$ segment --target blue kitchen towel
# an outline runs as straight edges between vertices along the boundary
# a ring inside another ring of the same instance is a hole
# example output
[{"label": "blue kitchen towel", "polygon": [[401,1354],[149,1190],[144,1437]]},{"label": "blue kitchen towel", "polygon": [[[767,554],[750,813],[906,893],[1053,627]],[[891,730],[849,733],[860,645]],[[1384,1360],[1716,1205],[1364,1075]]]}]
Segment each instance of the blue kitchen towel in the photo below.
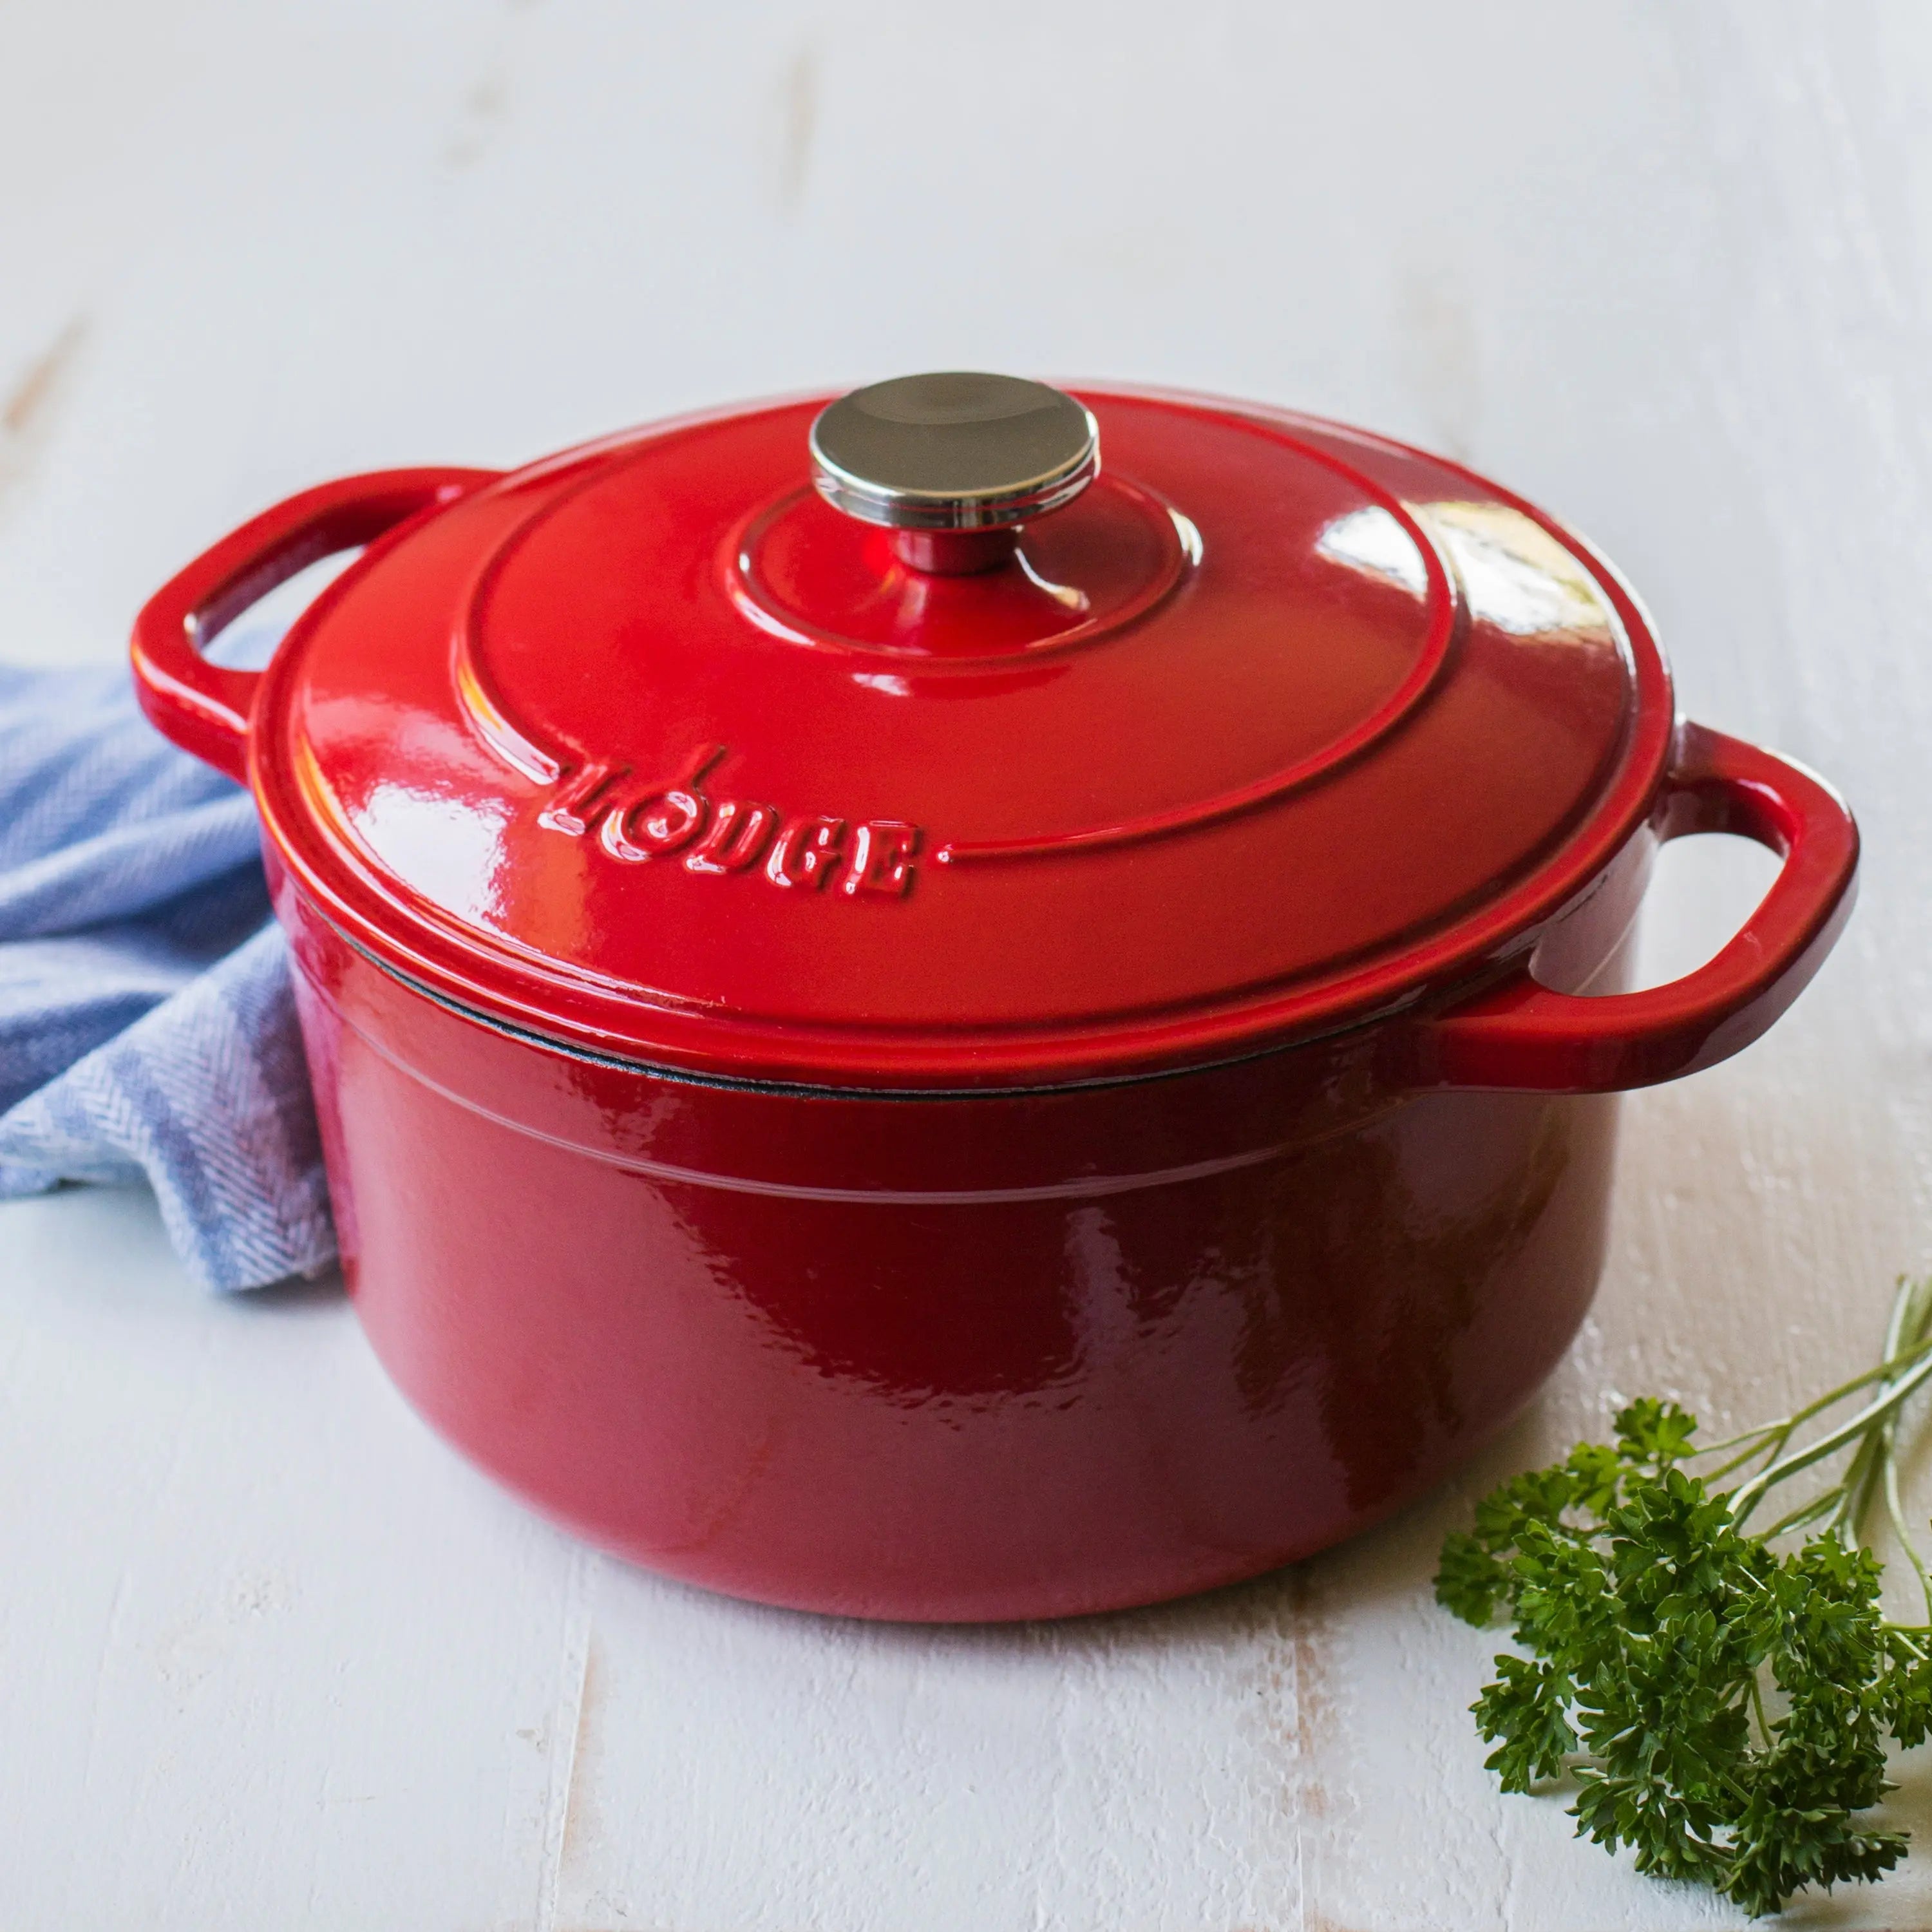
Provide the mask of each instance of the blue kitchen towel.
[{"label": "blue kitchen towel", "polygon": [[321,1270],[336,1253],[316,1125],[293,1009],[286,946],[269,913],[253,802],[242,788],[170,746],[140,716],[124,668],[48,671],[0,666],[0,1198],[40,1192],[66,1180],[151,1183],[174,1248],[191,1275],[211,1289],[237,1290]]}]

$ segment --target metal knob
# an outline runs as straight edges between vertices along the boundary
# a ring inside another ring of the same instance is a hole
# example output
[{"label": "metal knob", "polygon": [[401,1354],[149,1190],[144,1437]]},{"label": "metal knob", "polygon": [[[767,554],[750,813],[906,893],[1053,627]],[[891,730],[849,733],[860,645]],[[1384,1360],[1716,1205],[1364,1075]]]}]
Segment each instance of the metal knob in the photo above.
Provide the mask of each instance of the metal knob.
[{"label": "metal knob", "polygon": [[949,572],[991,568],[1010,554],[1021,524],[1067,504],[1099,473],[1099,430],[1091,413],[1075,398],[1041,382],[988,374],[953,371],[901,377],[857,389],[828,406],[816,418],[809,436],[814,484],[823,498],[848,515],[901,532],[900,554],[922,569]]}]

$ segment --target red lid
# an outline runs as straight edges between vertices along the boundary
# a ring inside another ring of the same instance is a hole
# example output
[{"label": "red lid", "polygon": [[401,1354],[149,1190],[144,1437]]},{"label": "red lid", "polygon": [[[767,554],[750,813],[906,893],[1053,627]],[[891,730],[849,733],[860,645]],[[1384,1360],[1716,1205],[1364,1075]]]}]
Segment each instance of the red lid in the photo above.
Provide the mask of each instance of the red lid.
[{"label": "red lid", "polygon": [[1052,420],[1026,419],[1027,475],[976,478],[929,421],[903,475],[828,412],[814,491],[812,433],[822,400],[763,406],[625,435],[492,482],[374,547],[312,608],[275,662],[256,713],[255,778],[273,836],[298,880],[352,940],[442,997],[572,1045],[711,1076],[882,1088],[1041,1084],[1201,1063],[1348,1022],[1466,977],[1524,945],[1624,842],[1653,796],[1672,725],[1667,675],[1640,614],[1604,565],[1540,513],[1452,465],[1355,431],[1245,405],[1084,389]]}]

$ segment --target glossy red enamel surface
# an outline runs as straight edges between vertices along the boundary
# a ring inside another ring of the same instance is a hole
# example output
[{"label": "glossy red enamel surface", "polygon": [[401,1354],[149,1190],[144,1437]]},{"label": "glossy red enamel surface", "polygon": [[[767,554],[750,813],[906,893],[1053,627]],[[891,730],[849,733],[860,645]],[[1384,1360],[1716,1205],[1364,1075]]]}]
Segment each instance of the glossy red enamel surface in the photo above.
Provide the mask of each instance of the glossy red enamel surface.
[{"label": "glossy red enamel surface", "polygon": [[[1348,1535],[1439,1478],[1527,1401],[1583,1316],[1602,1258],[1617,1090],[1695,1072],[1755,1040],[1808,982],[1850,914],[1858,841],[1842,801],[1789,760],[1672,716],[1668,679],[1640,610],[1578,541],[1480,478],[1349,430],[1221,404],[1094,394],[1104,473],[1001,560],[980,531],[914,544],[840,517],[801,486],[806,405],[754,410],[622,438],[506,478],[439,469],[343,478],[274,506],[188,566],[141,613],[133,649],[141,703],[175,740],[254,786],[277,910],[287,930],[347,1277],[369,1336],[401,1388],[448,1438],[540,1508],[635,1561],[732,1593],[844,1614],[926,1619],[1058,1616],[1154,1600],[1252,1574]],[[1765,901],[1715,958],[1668,986],[1625,992],[1633,926],[1658,843],[1708,830],[1758,839],[1783,861]],[[315,556],[368,543],[262,675],[214,667],[200,648],[221,623]]]},{"label": "glossy red enamel surface", "polygon": [[257,712],[257,773],[278,842],[362,942],[449,997],[611,1052],[726,1076],[892,1086],[1041,1084],[1198,1061],[1376,1009],[1497,958],[1587,881],[1642,818],[1669,743],[1669,688],[1647,634],[1615,586],[1522,509],[1424,458],[1328,428],[1193,403],[1088,394],[1101,429],[1103,475],[1078,501],[1030,527],[1004,566],[961,575],[909,568],[888,532],[846,518],[812,494],[804,465],[812,405],[782,406],[639,436],[483,485],[364,560],[291,638]]},{"label": "glossy red enamel surface", "polygon": [[284,896],[350,1284],[373,1343],[404,1391],[440,1431],[527,1498],[602,1545],[651,1567],[728,1593],[843,1615],[940,1621],[1070,1615],[1159,1600],[1248,1575],[1329,1545],[1412,1497],[1503,1426],[1554,1364],[1586,1309],[1602,1256],[1615,1102],[1498,1094],[1397,1097],[1377,1082],[1358,1042],[1124,1088],[944,1101],[814,1098],[695,1086],[562,1056],[491,1031],[412,995]]}]

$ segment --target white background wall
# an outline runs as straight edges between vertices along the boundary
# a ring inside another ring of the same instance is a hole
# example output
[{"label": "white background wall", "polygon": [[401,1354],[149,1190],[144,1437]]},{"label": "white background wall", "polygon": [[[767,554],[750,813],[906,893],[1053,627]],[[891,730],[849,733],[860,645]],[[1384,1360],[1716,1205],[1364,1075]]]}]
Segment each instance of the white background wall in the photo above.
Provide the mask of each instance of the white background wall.
[{"label": "white background wall", "polygon": [[[1845,948],[1788,1022],[1741,1062],[1631,1105],[1616,1252],[1596,1318],[1540,1409],[1471,1483],[1598,1425],[1616,1396],[1655,1388],[1744,1420],[1864,1361],[1894,1274],[1932,1256],[1932,12],[1920,0],[1309,4],[660,5],[616,0],[0,0],[0,656],[107,660],[145,592],[212,537],[274,496],[337,471],[407,461],[505,463],[692,404],[946,365],[1171,381],[1326,410],[1450,452],[1548,503],[1602,542],[1652,602],[1693,713],[1808,758],[1851,792],[1870,840],[1864,902]],[[1452,1495],[1329,1559],[1193,1606],[1054,1630],[923,1634],[826,1624],[718,1603],[580,1554],[467,1474],[388,1395],[333,1291],[210,1306],[178,1277],[143,1196],[84,1192],[0,1209],[0,1928],[650,1928],[673,1932],[1678,1926],[1732,1922],[1574,1843],[1557,1808],[1496,1796],[1463,1715],[1488,1647],[1429,1606],[1426,1581]],[[1651,935],[1658,973],[1707,951],[1763,879],[1747,856],[1712,841],[1672,859]],[[1932,1881],[1921,1868],[1800,1922],[1896,1925],[1932,1918]],[[1932,1832],[1932,1767],[1909,1767],[1900,1814]]]}]

